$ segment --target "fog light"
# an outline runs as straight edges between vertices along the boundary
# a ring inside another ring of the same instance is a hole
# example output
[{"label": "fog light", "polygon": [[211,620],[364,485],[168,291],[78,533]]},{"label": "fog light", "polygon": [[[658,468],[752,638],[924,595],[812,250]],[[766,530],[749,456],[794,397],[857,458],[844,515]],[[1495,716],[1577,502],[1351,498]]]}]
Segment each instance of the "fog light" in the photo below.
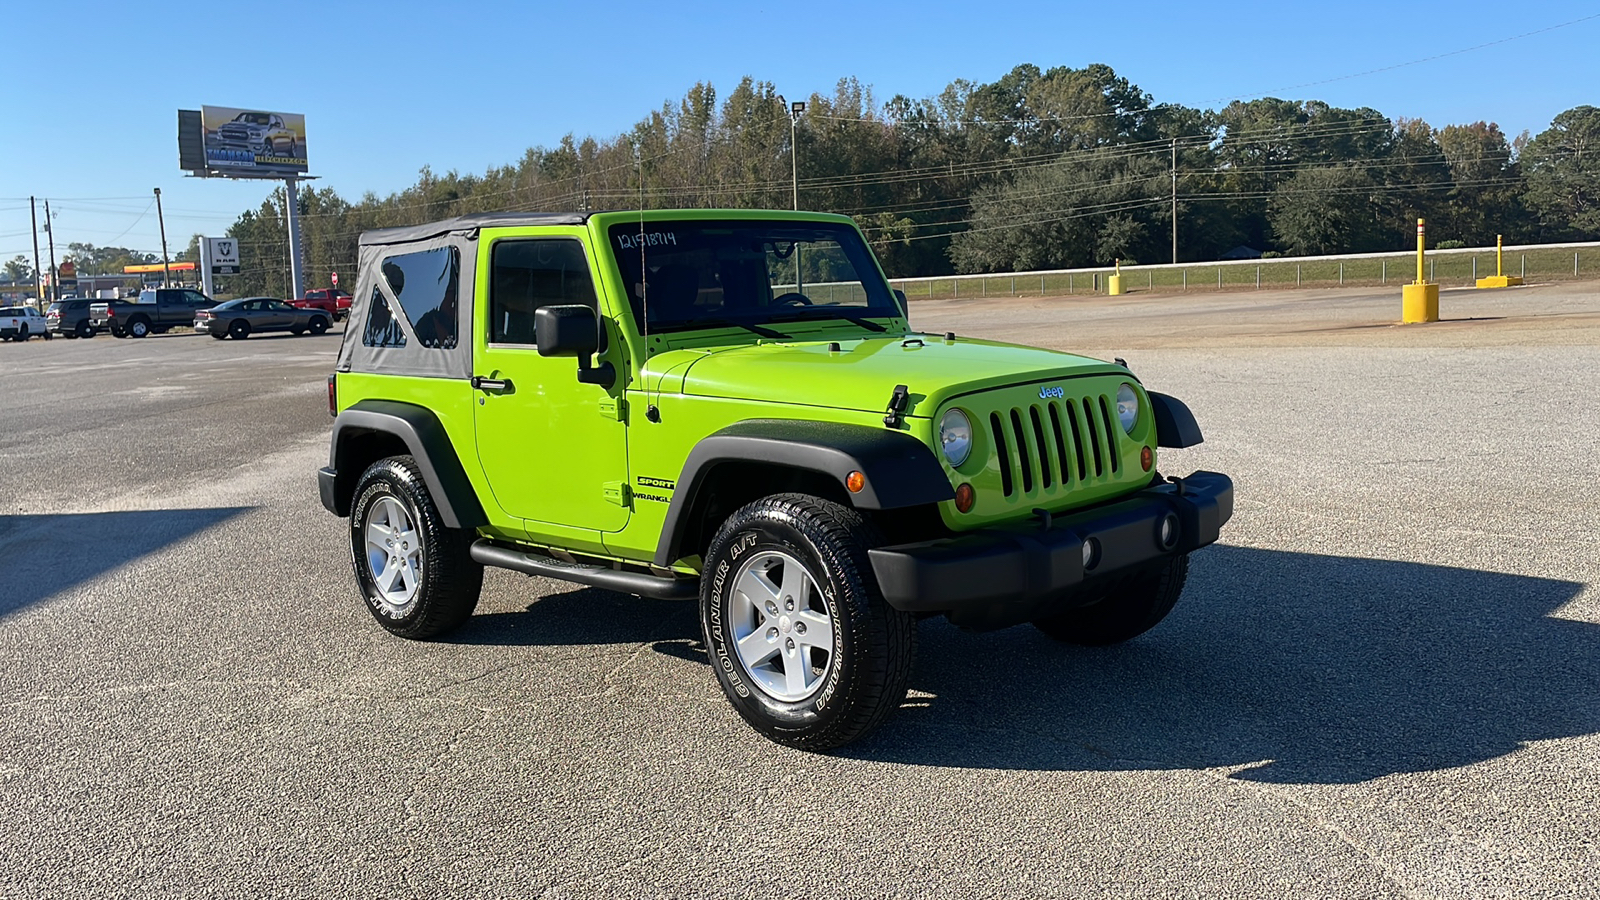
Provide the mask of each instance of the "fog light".
[{"label": "fog light", "polygon": [[1158,536],[1159,543],[1162,549],[1169,550],[1176,546],[1179,533],[1179,523],[1177,517],[1169,512],[1161,521]]},{"label": "fog light", "polygon": [[1084,541],[1082,547],[1082,561],[1083,569],[1087,571],[1093,568],[1099,561],[1100,553],[1100,549],[1098,540],[1091,537]]},{"label": "fog light", "polygon": [[1143,470],[1148,473],[1151,469],[1153,464],[1153,452],[1149,446],[1145,446],[1141,448],[1140,460]]},{"label": "fog light", "polygon": [[859,493],[864,489],[865,481],[863,473],[859,471],[852,471],[847,476],[846,481],[846,485],[849,491],[853,493]]},{"label": "fog light", "polygon": [[958,511],[962,513],[967,513],[973,508],[975,501],[975,491],[970,484],[963,483],[956,488],[955,495],[955,504]]}]

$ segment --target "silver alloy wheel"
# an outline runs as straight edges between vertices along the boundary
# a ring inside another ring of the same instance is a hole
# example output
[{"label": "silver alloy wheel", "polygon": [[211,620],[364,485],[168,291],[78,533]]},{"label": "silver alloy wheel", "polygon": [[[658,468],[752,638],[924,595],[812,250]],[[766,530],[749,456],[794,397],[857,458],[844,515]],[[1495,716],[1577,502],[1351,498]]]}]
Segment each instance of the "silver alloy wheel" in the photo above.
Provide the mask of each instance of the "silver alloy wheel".
[{"label": "silver alloy wheel", "polygon": [[367,566],[379,596],[391,615],[398,617],[403,616],[415,601],[418,590],[422,547],[412,519],[402,503],[394,497],[385,496],[377,500],[368,511],[365,529]]},{"label": "silver alloy wheel", "polygon": [[834,663],[834,624],[831,611],[813,575],[794,557],[780,551],[770,550],[756,553],[739,568],[729,600],[729,619],[740,665],[747,677],[769,696],[783,702],[800,702],[815,693],[823,684]]}]

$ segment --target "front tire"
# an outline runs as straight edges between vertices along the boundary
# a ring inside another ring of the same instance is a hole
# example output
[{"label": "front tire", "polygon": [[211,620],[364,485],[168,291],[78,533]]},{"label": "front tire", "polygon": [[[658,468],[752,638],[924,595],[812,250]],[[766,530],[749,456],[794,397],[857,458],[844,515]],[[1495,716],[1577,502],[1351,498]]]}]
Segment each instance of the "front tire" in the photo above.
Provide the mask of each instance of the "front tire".
[{"label": "front tire", "polygon": [[250,324],[246,321],[242,320],[235,320],[228,325],[228,335],[236,340],[243,340],[249,337],[251,330]]},{"label": "front tire", "polygon": [[319,316],[311,319],[309,325],[309,329],[312,335],[319,336],[327,332],[330,327],[329,319]]},{"label": "front tire", "polygon": [[1050,637],[1063,642],[1087,646],[1107,646],[1127,641],[1151,629],[1165,618],[1174,607],[1185,585],[1188,568],[1188,554],[1181,554],[1154,564],[1118,583],[1088,605],[1079,606],[1033,621],[1035,626]]},{"label": "front tire", "polygon": [[882,724],[903,701],[915,654],[915,617],[891,608],[883,598],[866,554],[880,537],[853,509],[808,495],[786,494],[764,498],[739,509],[721,526],[706,553],[701,598],[701,626],[714,672],[731,705],[751,726],[774,742],[809,751],[826,751],[858,739]]},{"label": "front tire", "polygon": [[358,481],[352,505],[350,538],[355,578],[368,610],[383,628],[400,637],[415,640],[434,638],[455,629],[472,614],[480,595],[484,568],[469,558],[473,531],[446,528],[413,456],[395,456],[371,464]]}]

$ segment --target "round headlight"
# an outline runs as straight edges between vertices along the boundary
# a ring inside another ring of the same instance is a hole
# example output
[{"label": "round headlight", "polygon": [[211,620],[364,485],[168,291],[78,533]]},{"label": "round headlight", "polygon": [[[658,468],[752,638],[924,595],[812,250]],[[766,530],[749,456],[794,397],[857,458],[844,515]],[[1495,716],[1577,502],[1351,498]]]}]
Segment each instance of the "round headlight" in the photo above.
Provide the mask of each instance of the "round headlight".
[{"label": "round headlight", "polygon": [[939,435],[941,449],[949,465],[957,467],[964,463],[969,456],[972,444],[972,433],[970,423],[967,417],[961,410],[952,408],[946,412],[940,422]]},{"label": "round headlight", "polygon": [[1118,389],[1116,406],[1118,418],[1125,431],[1131,434],[1139,418],[1139,405],[1138,396],[1131,384],[1123,383]]}]

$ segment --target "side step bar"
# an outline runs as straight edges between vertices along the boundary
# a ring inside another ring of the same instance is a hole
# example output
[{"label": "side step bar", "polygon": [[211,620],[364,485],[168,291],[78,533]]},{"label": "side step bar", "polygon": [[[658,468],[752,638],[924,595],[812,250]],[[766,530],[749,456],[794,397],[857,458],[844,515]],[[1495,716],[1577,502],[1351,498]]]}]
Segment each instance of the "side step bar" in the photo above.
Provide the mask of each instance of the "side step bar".
[{"label": "side step bar", "polygon": [[571,563],[506,547],[480,538],[470,546],[470,555],[473,560],[483,565],[513,570],[529,575],[547,577],[655,599],[676,600],[696,598],[700,590],[699,580],[690,578],[669,578],[578,563]]}]

